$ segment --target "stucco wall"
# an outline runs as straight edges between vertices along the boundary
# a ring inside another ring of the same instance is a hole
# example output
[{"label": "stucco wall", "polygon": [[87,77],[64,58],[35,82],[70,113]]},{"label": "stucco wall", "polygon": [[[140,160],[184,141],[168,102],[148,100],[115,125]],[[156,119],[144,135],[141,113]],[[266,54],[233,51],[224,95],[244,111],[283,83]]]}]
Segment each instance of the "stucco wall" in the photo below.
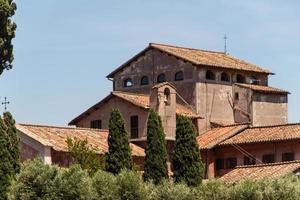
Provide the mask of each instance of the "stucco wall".
[{"label": "stucco wall", "polygon": [[140,116],[139,117],[139,137],[142,137],[146,135],[146,124],[148,116],[148,112],[144,109],[138,107],[121,99],[116,97],[113,97],[105,103],[96,110],[89,115],[84,117],[78,121],[76,125],[77,127],[81,127],[90,128],[90,122],[93,120],[102,120],[102,128],[104,129],[108,129],[109,121],[112,108],[118,108],[120,111],[125,121],[125,125],[128,132],[129,134],[130,132],[130,117],[136,115]]}]

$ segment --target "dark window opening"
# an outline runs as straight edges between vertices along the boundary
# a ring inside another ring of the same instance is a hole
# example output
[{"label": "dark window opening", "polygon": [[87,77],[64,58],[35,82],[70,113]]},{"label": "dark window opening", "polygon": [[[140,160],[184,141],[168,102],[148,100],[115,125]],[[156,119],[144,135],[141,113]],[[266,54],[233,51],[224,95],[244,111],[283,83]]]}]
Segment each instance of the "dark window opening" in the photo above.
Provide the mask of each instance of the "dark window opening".
[{"label": "dark window opening", "polygon": [[209,80],[215,80],[216,79],[215,75],[212,71],[208,70],[206,73],[206,79]]},{"label": "dark window opening", "polygon": [[239,74],[236,76],[236,82],[239,83],[245,83],[245,77]]},{"label": "dark window opening", "polygon": [[265,163],[274,163],[275,161],[275,159],[274,154],[265,154],[267,155],[263,155],[262,162]]},{"label": "dark window opening", "polygon": [[287,153],[283,153],[282,156],[282,161],[284,162],[289,161],[293,161],[294,159],[294,152],[285,152]]},{"label": "dark window opening", "polygon": [[237,158],[233,157],[229,158],[227,158],[226,161],[226,168],[228,169],[232,169],[236,167],[237,165]]},{"label": "dark window opening", "polygon": [[182,71],[180,71],[176,73],[175,76],[175,81],[179,81],[184,80],[184,76]]},{"label": "dark window opening", "polygon": [[100,120],[92,120],[90,124],[90,127],[96,129],[101,129],[102,127],[102,121]]},{"label": "dark window opening", "polygon": [[164,97],[165,99],[164,100],[167,105],[170,105],[170,89],[169,88],[165,88],[164,93]]},{"label": "dark window opening", "polygon": [[159,74],[157,77],[157,82],[159,83],[167,81],[165,79],[165,74]]},{"label": "dark window opening", "polygon": [[129,79],[124,80],[124,85],[122,86],[127,87],[132,87],[133,85],[132,79],[128,78]]},{"label": "dark window opening", "polygon": [[229,82],[230,80],[229,75],[227,73],[223,72],[221,75],[221,81],[225,82]]},{"label": "dark window opening", "polygon": [[132,116],[130,117],[131,133],[131,138],[138,138],[139,130],[139,125],[138,127],[139,123],[138,116]]},{"label": "dark window opening", "polygon": [[216,170],[220,170],[224,169],[224,159],[216,159]]},{"label": "dark window opening", "polygon": [[250,80],[250,84],[257,85],[259,85],[260,81],[258,80],[256,76],[252,76]]},{"label": "dark window opening", "polygon": [[239,93],[236,92],[235,95],[235,100],[238,101],[239,99]]},{"label": "dark window opening", "polygon": [[244,159],[244,165],[255,165],[256,164],[256,160],[254,156],[245,156]]},{"label": "dark window opening", "polygon": [[147,76],[143,76],[141,79],[141,85],[148,85],[149,83],[149,78]]}]

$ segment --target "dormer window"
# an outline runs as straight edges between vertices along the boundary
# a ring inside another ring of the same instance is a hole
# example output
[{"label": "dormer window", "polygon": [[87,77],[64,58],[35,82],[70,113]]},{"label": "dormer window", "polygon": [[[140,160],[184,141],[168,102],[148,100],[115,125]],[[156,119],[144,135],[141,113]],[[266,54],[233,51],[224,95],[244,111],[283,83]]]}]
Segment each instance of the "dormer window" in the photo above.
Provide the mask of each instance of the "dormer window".
[{"label": "dormer window", "polygon": [[206,80],[215,80],[216,79],[215,75],[212,71],[208,70],[206,73]]},{"label": "dormer window", "polygon": [[127,78],[129,79],[124,80],[124,82],[123,86],[126,87],[132,87],[133,85],[132,79],[131,78]]},{"label": "dormer window", "polygon": [[178,71],[180,72],[175,73],[175,81],[180,81],[184,79],[184,76],[182,71]]},{"label": "dormer window", "polygon": [[161,73],[163,74],[159,74],[157,77],[157,82],[160,83],[167,81],[165,79],[165,74]]},{"label": "dormer window", "polygon": [[221,81],[225,82],[229,82],[230,80],[229,75],[227,73],[223,72],[221,75]]},{"label": "dormer window", "polygon": [[236,82],[239,83],[245,83],[245,77],[243,75],[239,74],[237,74],[236,78]]},{"label": "dormer window", "polygon": [[144,85],[148,85],[149,83],[149,78],[147,76],[143,76],[141,79],[141,83],[139,84]]}]

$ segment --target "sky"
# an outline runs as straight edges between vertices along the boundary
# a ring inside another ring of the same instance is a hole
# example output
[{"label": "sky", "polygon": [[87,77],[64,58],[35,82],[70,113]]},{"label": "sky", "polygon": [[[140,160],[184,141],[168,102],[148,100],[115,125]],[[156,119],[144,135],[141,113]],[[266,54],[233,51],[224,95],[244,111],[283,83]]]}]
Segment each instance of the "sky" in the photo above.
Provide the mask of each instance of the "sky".
[{"label": "sky", "polygon": [[[191,0],[180,1],[168,0],[135,0],[119,1],[113,0],[107,1],[91,0],[87,1],[79,0],[15,0],[18,7],[16,14],[13,19],[18,25],[16,36],[13,42],[15,58],[13,69],[3,73],[0,77],[0,102],[6,96],[10,102],[8,109],[14,116],[19,123],[26,123],[56,125],[65,125],[78,115],[107,95],[112,89],[112,83],[104,77],[109,73],[147,46],[149,42],[155,42],[218,51],[224,51],[224,33],[228,38],[228,53],[239,58],[271,70],[276,75],[270,76],[269,85],[290,91],[289,102],[289,123],[300,122],[300,107],[299,103],[300,93],[300,11],[300,1],[254,0],[241,1],[235,0],[217,0],[213,1]],[[2,105],[0,111],[5,111]]]}]

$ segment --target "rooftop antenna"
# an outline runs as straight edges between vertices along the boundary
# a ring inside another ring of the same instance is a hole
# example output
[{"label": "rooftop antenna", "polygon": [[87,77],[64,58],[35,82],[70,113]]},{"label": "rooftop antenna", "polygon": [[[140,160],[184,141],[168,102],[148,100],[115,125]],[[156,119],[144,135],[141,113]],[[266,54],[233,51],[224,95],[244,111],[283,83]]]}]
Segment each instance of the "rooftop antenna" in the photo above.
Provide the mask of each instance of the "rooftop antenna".
[{"label": "rooftop antenna", "polygon": [[223,40],[224,38],[224,54],[227,54],[227,40],[228,38],[225,33]]}]

